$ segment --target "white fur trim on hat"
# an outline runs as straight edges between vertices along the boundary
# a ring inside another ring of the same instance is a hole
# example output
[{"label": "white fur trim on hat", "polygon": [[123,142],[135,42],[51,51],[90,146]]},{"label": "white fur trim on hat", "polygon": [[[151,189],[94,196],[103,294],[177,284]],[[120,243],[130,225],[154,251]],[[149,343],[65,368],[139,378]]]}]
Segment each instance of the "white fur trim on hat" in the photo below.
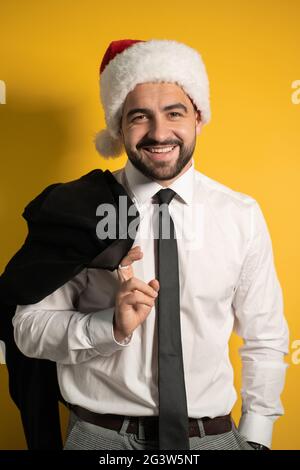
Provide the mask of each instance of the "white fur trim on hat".
[{"label": "white fur trim on hat", "polygon": [[205,66],[199,53],[194,49],[182,43],[172,40],[158,40],[154,39],[144,42],[139,42],[134,44],[115,56],[105,68],[100,77],[100,95],[105,114],[105,118],[107,129],[98,133],[95,139],[96,147],[99,153],[106,157],[117,157],[122,153],[123,147],[119,132],[120,121],[124,103],[129,92],[133,90],[137,84],[149,82],[171,82],[179,84],[192,100],[201,113],[201,118],[203,123],[209,122],[211,116],[209,94],[209,84]]}]

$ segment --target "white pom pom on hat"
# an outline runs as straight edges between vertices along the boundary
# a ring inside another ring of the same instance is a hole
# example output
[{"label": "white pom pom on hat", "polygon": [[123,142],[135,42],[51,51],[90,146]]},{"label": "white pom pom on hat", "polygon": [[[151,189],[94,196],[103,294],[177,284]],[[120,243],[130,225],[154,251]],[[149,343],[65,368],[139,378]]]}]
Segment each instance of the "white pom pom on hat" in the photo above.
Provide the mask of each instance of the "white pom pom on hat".
[{"label": "white pom pom on hat", "polygon": [[122,140],[119,138],[113,138],[108,129],[103,129],[96,134],[95,139],[95,145],[97,150],[102,156],[107,158],[112,157],[110,158],[115,158],[121,155],[124,149]]},{"label": "white pom pom on hat", "polygon": [[202,123],[208,123],[211,116],[209,94],[209,84],[205,66],[199,53],[194,49],[182,43],[172,40],[164,40],[152,39],[147,41],[124,39],[111,42],[103,57],[100,68],[100,96],[105,114],[106,128],[95,135],[95,143],[97,151],[105,158],[115,158],[121,155],[124,150],[122,138],[119,132],[123,106],[127,96],[137,84],[151,82],[171,82],[176,83],[183,88],[201,114]]}]

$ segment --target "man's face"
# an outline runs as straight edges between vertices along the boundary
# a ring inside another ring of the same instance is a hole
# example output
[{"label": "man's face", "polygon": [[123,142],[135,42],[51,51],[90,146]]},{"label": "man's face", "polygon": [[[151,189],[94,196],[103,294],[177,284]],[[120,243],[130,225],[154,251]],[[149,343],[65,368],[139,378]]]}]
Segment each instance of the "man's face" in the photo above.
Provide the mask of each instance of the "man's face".
[{"label": "man's face", "polygon": [[190,165],[196,143],[196,135],[200,133],[202,124],[199,111],[196,111],[190,99],[185,93],[181,87],[173,83],[151,83],[138,84],[128,95],[124,104],[120,130],[127,155],[132,164],[145,175],[157,181],[163,181],[175,179],[178,175],[183,173]]}]

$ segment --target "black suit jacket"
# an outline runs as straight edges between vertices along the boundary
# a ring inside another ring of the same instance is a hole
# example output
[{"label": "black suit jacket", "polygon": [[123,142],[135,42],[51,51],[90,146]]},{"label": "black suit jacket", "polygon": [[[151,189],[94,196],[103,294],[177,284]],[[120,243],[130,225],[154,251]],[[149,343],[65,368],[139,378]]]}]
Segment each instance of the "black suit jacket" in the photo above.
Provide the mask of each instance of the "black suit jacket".
[{"label": "black suit jacket", "polygon": [[59,419],[58,400],[63,401],[59,391],[55,363],[51,361],[26,357],[21,352],[14,341],[12,319],[17,305],[30,304],[38,302],[71,279],[86,267],[114,270],[133,244],[133,238],[126,236],[129,226],[132,222],[138,228],[139,214],[136,208],[130,212],[136,214],[123,219],[126,226],[120,227],[118,217],[116,230],[117,238],[102,240],[97,237],[96,226],[100,219],[96,215],[96,210],[100,203],[109,203],[113,205],[118,216],[119,196],[126,197],[128,209],[133,203],[123,187],[116,180],[110,172],[96,169],[76,180],[65,183],[56,183],[47,187],[32,201],[26,206],[23,215],[28,224],[28,235],[22,247],[10,260],[0,278],[0,338],[6,343],[6,360],[9,376],[9,392],[20,411],[25,434],[29,449],[62,449],[62,442]]}]

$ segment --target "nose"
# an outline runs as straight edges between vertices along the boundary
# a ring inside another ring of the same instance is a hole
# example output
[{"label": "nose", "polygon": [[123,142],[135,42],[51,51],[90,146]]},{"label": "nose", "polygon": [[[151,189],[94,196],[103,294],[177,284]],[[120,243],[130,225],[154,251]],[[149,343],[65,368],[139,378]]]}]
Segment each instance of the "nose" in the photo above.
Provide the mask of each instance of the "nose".
[{"label": "nose", "polygon": [[148,137],[160,143],[164,142],[171,138],[172,138],[171,131],[169,126],[165,119],[162,117],[154,117],[152,118],[149,126]]}]

